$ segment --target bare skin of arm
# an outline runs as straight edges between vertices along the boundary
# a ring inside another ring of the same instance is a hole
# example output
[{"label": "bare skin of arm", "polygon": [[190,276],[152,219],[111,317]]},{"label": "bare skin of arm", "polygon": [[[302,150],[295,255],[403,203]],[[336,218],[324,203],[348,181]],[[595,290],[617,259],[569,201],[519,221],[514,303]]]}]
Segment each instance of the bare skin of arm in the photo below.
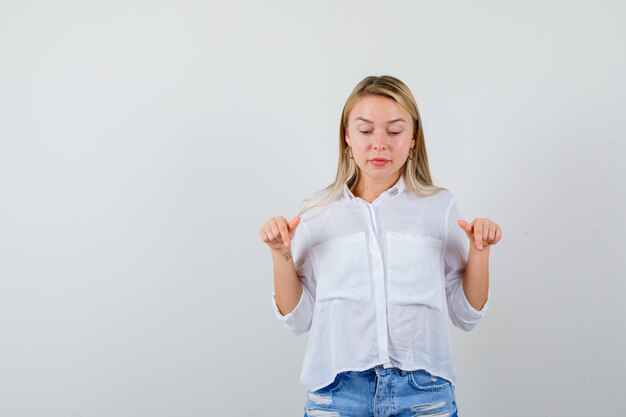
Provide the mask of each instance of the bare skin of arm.
[{"label": "bare skin of arm", "polygon": [[489,285],[489,257],[490,247],[486,246],[481,250],[477,249],[474,245],[470,245],[470,249],[466,268],[463,279],[463,288],[467,299],[474,309],[480,311],[487,301]]},{"label": "bare skin of arm", "polygon": [[291,241],[301,220],[300,216],[296,216],[289,222],[282,216],[276,216],[269,219],[262,227],[259,232],[261,239],[270,247],[271,251],[274,269],[274,286],[276,302],[279,310],[283,316],[293,311],[298,304],[302,293],[302,284],[297,274],[291,251]]},{"label": "bare skin of arm", "polygon": [[502,236],[502,228],[496,223],[487,218],[476,218],[471,224],[463,220],[459,220],[458,224],[466,233],[470,241],[470,248],[466,268],[463,279],[463,287],[466,298],[472,307],[478,311],[482,310],[488,299],[489,283],[489,261],[490,247],[500,241]]},{"label": "bare skin of arm", "polygon": [[296,273],[296,271],[290,248],[271,249],[274,271],[274,285],[276,301],[281,314],[285,315],[294,310],[298,303],[302,292],[302,284]]}]

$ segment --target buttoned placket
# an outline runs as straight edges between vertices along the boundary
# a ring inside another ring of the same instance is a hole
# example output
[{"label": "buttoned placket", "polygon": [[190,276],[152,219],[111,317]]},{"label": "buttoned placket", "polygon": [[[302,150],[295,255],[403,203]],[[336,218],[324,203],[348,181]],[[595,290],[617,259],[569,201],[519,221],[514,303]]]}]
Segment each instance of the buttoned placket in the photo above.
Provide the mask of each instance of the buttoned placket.
[{"label": "buttoned placket", "polygon": [[390,360],[388,346],[387,301],[385,279],[385,266],[383,258],[383,252],[381,247],[379,223],[377,217],[377,207],[390,196],[391,189],[382,194],[370,203],[364,200],[359,197],[355,197],[356,201],[360,204],[363,209],[364,215],[367,221],[369,232],[369,246],[371,255],[373,279],[375,309],[378,350],[378,359],[383,363],[385,368],[392,367]]}]

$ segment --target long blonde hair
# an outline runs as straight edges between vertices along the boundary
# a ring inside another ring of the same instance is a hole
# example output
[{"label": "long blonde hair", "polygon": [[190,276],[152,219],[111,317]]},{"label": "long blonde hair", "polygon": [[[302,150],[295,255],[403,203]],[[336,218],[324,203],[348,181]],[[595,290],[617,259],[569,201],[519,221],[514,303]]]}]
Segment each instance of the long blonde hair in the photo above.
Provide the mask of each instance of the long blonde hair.
[{"label": "long blonde hair", "polygon": [[424,137],[422,122],[415,98],[410,90],[403,82],[396,78],[388,75],[368,76],[358,83],[349,96],[343,108],[341,116],[339,134],[339,154],[337,172],[334,182],[304,201],[299,208],[299,216],[313,207],[326,205],[335,200],[343,193],[343,185],[347,184],[350,189],[359,180],[359,169],[353,159],[346,157],[347,144],[345,140],[345,134],[348,127],[348,121],[349,113],[356,104],[358,100],[367,95],[376,95],[390,98],[395,101],[411,115],[414,127],[415,149],[415,156],[413,161],[409,157],[401,169],[406,188],[411,192],[420,197],[433,195],[447,188],[433,185],[430,172]]}]

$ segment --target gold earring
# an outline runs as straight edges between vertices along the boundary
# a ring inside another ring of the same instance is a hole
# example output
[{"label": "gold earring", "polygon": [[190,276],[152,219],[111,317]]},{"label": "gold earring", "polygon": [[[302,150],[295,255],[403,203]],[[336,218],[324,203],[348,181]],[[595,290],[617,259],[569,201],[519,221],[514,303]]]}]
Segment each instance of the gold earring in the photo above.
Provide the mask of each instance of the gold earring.
[{"label": "gold earring", "polygon": [[409,150],[409,154],[408,156],[410,160],[415,160],[416,152],[414,148],[412,148]]},{"label": "gold earring", "polygon": [[[352,151],[350,146],[348,146],[344,151],[344,155],[349,159],[353,159]],[[349,155],[348,154],[348,150],[350,150]]]}]

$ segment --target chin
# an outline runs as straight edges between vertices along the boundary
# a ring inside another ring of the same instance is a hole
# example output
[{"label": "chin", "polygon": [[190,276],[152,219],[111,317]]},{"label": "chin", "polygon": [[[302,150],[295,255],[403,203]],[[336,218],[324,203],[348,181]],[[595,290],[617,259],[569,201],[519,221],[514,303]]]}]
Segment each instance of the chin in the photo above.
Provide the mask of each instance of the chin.
[{"label": "chin", "polygon": [[365,172],[369,177],[377,179],[383,179],[388,177],[392,175],[395,175],[396,171],[391,169],[386,169],[382,170],[378,170],[374,171],[370,170],[365,171]]}]

